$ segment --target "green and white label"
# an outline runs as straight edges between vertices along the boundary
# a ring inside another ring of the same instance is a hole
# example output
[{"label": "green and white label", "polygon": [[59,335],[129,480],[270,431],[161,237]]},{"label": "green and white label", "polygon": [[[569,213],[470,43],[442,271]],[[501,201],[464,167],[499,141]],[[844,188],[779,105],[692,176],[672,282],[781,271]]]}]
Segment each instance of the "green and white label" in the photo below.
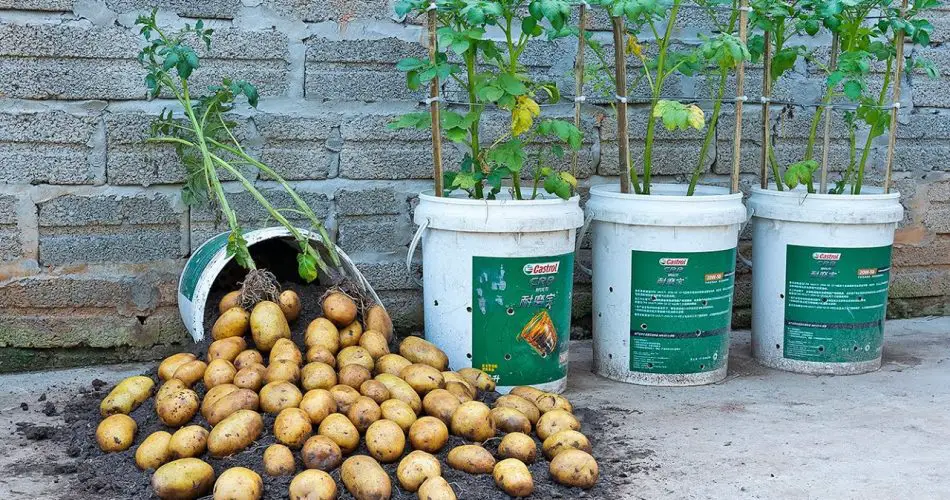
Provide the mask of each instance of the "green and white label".
[{"label": "green and white label", "polygon": [[498,385],[506,386],[540,384],[558,380],[566,376],[570,328],[574,257],[572,253],[555,256],[521,258],[473,257],[472,295],[472,366],[481,369],[493,377]]},{"label": "green and white label", "polygon": [[734,283],[736,248],[718,251],[702,252],[670,252],[632,251],[631,323],[630,328],[630,371],[663,374],[685,374],[712,371],[724,366],[727,357]]},{"label": "green and white label", "polygon": [[226,248],[230,232],[225,232],[213,237],[196,250],[183,271],[179,287],[179,292],[189,300],[193,300],[198,281],[207,266],[220,249]]},{"label": "green and white label", "polygon": [[788,245],[786,263],[785,318],[783,354],[785,358],[803,361],[834,363],[869,361],[881,356],[891,258],[891,246],[859,248],[817,247]]}]

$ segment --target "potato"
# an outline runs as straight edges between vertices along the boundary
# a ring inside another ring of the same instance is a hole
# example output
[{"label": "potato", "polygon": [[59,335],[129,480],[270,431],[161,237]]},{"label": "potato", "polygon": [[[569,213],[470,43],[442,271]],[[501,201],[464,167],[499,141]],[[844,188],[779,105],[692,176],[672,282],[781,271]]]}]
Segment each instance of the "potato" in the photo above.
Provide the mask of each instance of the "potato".
[{"label": "potato", "polygon": [[536,432],[539,438],[543,441],[555,433],[568,429],[578,431],[581,427],[579,421],[570,413],[564,410],[558,409],[553,409],[542,415],[537,424],[536,428]]},{"label": "potato", "polygon": [[403,368],[412,364],[412,362],[398,354],[387,354],[375,360],[375,373],[377,374],[386,373],[399,376]]},{"label": "potato", "polygon": [[315,362],[319,362],[327,364],[332,367],[336,366],[335,354],[333,353],[325,347],[316,344],[315,346],[309,347],[305,356],[307,363]]},{"label": "potato", "polygon": [[313,320],[308,326],[305,333],[305,345],[309,348],[320,346],[325,348],[335,355],[340,350],[340,338],[338,328],[330,320],[321,317]]},{"label": "potato", "polygon": [[265,413],[276,414],[286,408],[297,407],[301,401],[303,396],[300,390],[294,384],[284,381],[267,384],[260,390],[260,407]]},{"label": "potato", "polygon": [[569,449],[558,453],[551,461],[549,467],[550,474],[557,483],[573,487],[590,488],[595,484],[599,475],[599,468],[594,458],[587,452],[577,449]]},{"label": "potato", "polygon": [[569,449],[576,449],[584,451],[588,453],[592,453],[592,447],[587,437],[578,431],[567,429],[569,430],[563,430],[551,435],[542,442],[542,450],[546,458],[550,460],[554,458],[557,454]]},{"label": "potato", "polygon": [[362,325],[357,321],[353,321],[353,322],[339,330],[340,340],[340,344],[342,348],[354,346],[358,346],[363,332]]},{"label": "potato", "polygon": [[329,391],[336,401],[338,412],[346,414],[349,410],[351,405],[357,401],[361,396],[358,391],[357,391],[351,387],[343,385],[338,385],[331,387]]},{"label": "potato", "polygon": [[350,453],[356,450],[359,444],[360,435],[357,429],[347,417],[341,414],[336,413],[328,416],[321,422],[318,428],[318,434],[329,438],[336,443],[344,454]]},{"label": "potato", "polygon": [[267,447],[263,454],[263,461],[265,473],[270,476],[278,476],[291,475],[296,471],[296,466],[293,453],[287,446],[280,444],[274,444]]},{"label": "potato", "polygon": [[279,338],[270,351],[269,359],[269,363],[272,364],[278,361],[284,360],[293,362],[299,366],[303,364],[303,355],[295,343],[291,339]]},{"label": "potato", "polygon": [[385,338],[387,343],[392,339],[393,331],[393,325],[390,317],[388,313],[382,305],[377,304],[367,309],[364,315],[365,329],[375,331],[381,333]]},{"label": "potato", "polygon": [[233,363],[239,354],[247,348],[247,344],[243,337],[230,337],[212,342],[208,349],[208,355],[207,357],[209,364],[216,359],[224,359]]},{"label": "potato", "polygon": [[141,469],[156,469],[165,463],[171,460],[172,456],[168,446],[172,435],[164,431],[156,431],[148,436],[139,446],[136,450],[135,455],[135,461],[137,466]]},{"label": "potato", "polygon": [[240,388],[233,384],[223,384],[210,389],[206,392],[199,409],[201,413],[207,420],[209,414],[215,403],[225,396],[240,389]]},{"label": "potato", "polygon": [[306,468],[311,469],[317,469],[330,472],[335,469],[342,463],[343,457],[342,451],[335,441],[326,436],[320,435],[316,435],[310,437],[305,443],[301,451],[301,457]]},{"label": "potato", "polygon": [[422,396],[433,390],[443,388],[445,384],[444,379],[440,371],[428,365],[415,363],[404,368],[399,376],[403,379],[418,393]]},{"label": "potato", "polygon": [[[381,404],[385,401],[390,399],[390,393],[384,384],[376,380],[366,380],[358,387],[361,394],[374,400],[379,404]],[[357,365],[349,365],[353,367]]]},{"label": "potato", "polygon": [[293,361],[281,360],[273,363],[267,366],[264,377],[265,383],[269,383],[281,381],[287,381],[295,384],[300,380],[301,374],[301,369],[299,365]]},{"label": "potato", "polygon": [[312,433],[312,424],[308,414],[305,411],[298,408],[286,408],[279,413],[275,419],[273,431],[276,439],[281,443],[291,448],[300,448]]},{"label": "potato", "polygon": [[190,421],[198,411],[200,399],[196,393],[189,389],[180,389],[170,394],[166,397],[160,400],[156,401],[156,412],[161,420],[166,426],[173,427],[178,427],[182,426]]},{"label": "potato", "polygon": [[373,358],[375,360],[385,355],[390,353],[387,338],[380,332],[372,330],[366,330],[360,337],[358,345],[367,350]]},{"label": "potato", "polygon": [[225,470],[215,482],[213,490],[213,500],[257,500],[263,497],[263,482],[260,476],[255,472],[249,469],[242,467],[234,467]]},{"label": "potato", "polygon": [[355,364],[363,366],[369,370],[372,371],[374,367],[374,360],[368,351],[364,348],[357,346],[350,346],[342,349],[337,355],[337,366],[339,370],[350,364]]},{"label": "potato", "polygon": [[365,440],[367,448],[371,456],[381,463],[391,463],[396,461],[403,453],[405,449],[406,441],[405,435],[399,425],[394,422],[387,420],[377,420],[370,425],[366,431]]},{"label": "potato", "polygon": [[318,425],[329,415],[337,411],[337,406],[336,401],[333,396],[329,391],[322,389],[315,389],[307,392],[303,397],[299,404],[299,408],[306,412],[312,424]]},{"label": "potato", "polygon": [[496,430],[507,433],[515,432],[519,432],[527,434],[531,432],[532,426],[530,420],[522,413],[516,409],[505,407],[496,407],[491,410],[490,415],[495,425]]},{"label": "potato", "polygon": [[425,416],[418,419],[410,426],[409,433],[409,439],[412,446],[415,449],[432,453],[436,453],[444,447],[448,440],[448,428],[442,421],[434,417],[429,416]]},{"label": "potato", "polygon": [[392,492],[391,480],[385,471],[376,460],[368,456],[360,455],[348,458],[341,466],[341,478],[346,488],[356,500],[387,500],[391,498]]},{"label": "potato", "polygon": [[479,391],[488,392],[494,391],[496,386],[494,379],[488,374],[481,370],[473,368],[463,368],[457,371],[463,377]]},{"label": "potato", "polygon": [[509,394],[516,395],[534,403],[537,398],[546,394],[545,392],[529,386],[518,386],[513,388],[512,388]]},{"label": "potato", "polygon": [[557,394],[549,393],[544,393],[536,397],[533,401],[538,407],[542,414],[555,410],[562,410],[572,414],[573,408],[570,402],[565,398]]},{"label": "potato", "polygon": [[250,316],[246,310],[239,306],[235,306],[227,310],[219,316],[212,326],[211,333],[213,339],[218,340],[231,337],[241,337],[246,334],[250,323]]},{"label": "potato", "polygon": [[391,398],[401,400],[408,404],[417,415],[421,412],[422,408],[421,399],[412,387],[398,376],[386,373],[380,373],[374,379],[385,385],[390,392]]},{"label": "potato", "polygon": [[399,354],[414,363],[419,363],[426,364],[433,367],[441,372],[447,370],[448,366],[448,359],[446,354],[435,346],[422,338],[410,336],[404,339],[399,347]]},{"label": "potato", "polygon": [[532,476],[526,465],[517,459],[513,458],[507,458],[494,465],[493,472],[493,477],[497,486],[507,494],[513,497],[525,497],[531,495],[534,490],[534,485]]},{"label": "potato", "polygon": [[225,359],[215,359],[208,364],[203,376],[203,380],[206,388],[210,389],[218,385],[227,384],[232,383],[237,371],[231,362]]},{"label": "potato", "polygon": [[252,337],[258,350],[265,352],[269,352],[279,338],[291,338],[291,334],[288,322],[280,308],[276,303],[268,301],[261,301],[253,309],[250,315],[250,326]]},{"label": "potato", "polygon": [[452,424],[451,423],[452,416],[461,404],[457,397],[445,389],[435,389],[427,394],[423,399],[423,408],[426,414],[438,418],[448,425]]},{"label": "potato", "polygon": [[305,390],[322,389],[329,389],[338,384],[338,379],[337,374],[333,367],[327,364],[319,362],[312,362],[305,365],[301,371],[301,385]]},{"label": "potato", "polygon": [[278,304],[285,317],[288,322],[293,322],[298,318],[302,308],[301,300],[297,293],[292,290],[284,290],[278,297]]},{"label": "potato", "polygon": [[192,500],[204,496],[212,487],[215,481],[215,474],[213,468],[205,462],[196,458],[182,458],[168,463],[158,468],[152,476],[151,484],[156,496],[162,499],[181,500]]},{"label": "potato", "polygon": [[450,484],[442,476],[428,478],[419,488],[417,497],[421,500],[457,500],[455,493]]},{"label": "potato", "polygon": [[435,456],[423,451],[417,450],[411,452],[407,455],[399,462],[396,473],[397,479],[404,490],[411,492],[416,492],[423,483],[429,478],[441,476],[441,466],[439,461]]},{"label": "potato", "polygon": [[241,293],[240,289],[226,293],[219,302],[218,308],[219,310],[219,314],[222,314],[229,309],[242,306]]},{"label": "potato", "polygon": [[337,499],[338,493],[336,482],[330,475],[323,471],[319,470],[306,470],[295,476],[291,482],[289,488],[289,500],[333,500]]},{"label": "potato", "polygon": [[265,366],[261,364],[252,364],[237,371],[232,382],[237,387],[251,390],[256,392],[259,391],[264,384],[264,379],[267,371]]},{"label": "potato", "polygon": [[155,384],[151,378],[146,376],[133,376],[125,379],[118,383],[100,404],[100,412],[103,417],[107,417],[114,414],[129,414],[150,397]]},{"label": "potato", "polygon": [[360,433],[366,432],[370,425],[381,418],[381,410],[376,402],[370,398],[361,395],[347,410],[347,416]]},{"label": "potato", "polygon": [[530,465],[537,459],[537,446],[534,440],[526,434],[518,432],[513,432],[504,436],[499,445],[498,450],[498,455],[504,458],[513,458]]},{"label": "potato", "polygon": [[208,453],[213,457],[222,457],[232,455],[243,450],[253,443],[260,435],[264,428],[264,423],[260,414],[252,410],[241,409],[235,412],[216,425],[211,431],[208,437]]},{"label": "potato", "polygon": [[468,402],[474,400],[474,390],[465,384],[455,381],[449,381],[451,382],[446,382],[445,389],[454,395],[462,403]]},{"label": "potato", "polygon": [[389,399],[380,404],[381,413],[383,418],[396,422],[402,428],[403,432],[408,433],[412,424],[416,421],[417,415],[408,404],[401,400],[395,399]]},{"label": "potato", "polygon": [[179,367],[189,362],[197,359],[195,355],[191,353],[177,353],[166,358],[159,364],[158,373],[160,380],[165,381],[172,379],[175,372]]},{"label": "potato", "polygon": [[471,441],[482,442],[495,436],[496,430],[493,421],[490,416],[490,409],[483,403],[476,401],[472,401],[461,404],[452,415],[451,426],[452,433]]},{"label": "potato", "polygon": [[340,369],[338,376],[338,380],[340,384],[349,386],[358,389],[365,382],[372,379],[371,372],[363,366],[355,364],[349,364]]},{"label": "potato", "polygon": [[173,459],[197,457],[203,454],[207,447],[207,441],[209,433],[206,429],[198,425],[189,425],[178,430],[172,435],[168,444],[168,448]]},{"label": "potato", "polygon": [[511,408],[517,410],[530,420],[531,425],[537,424],[541,414],[537,407],[530,401],[520,396],[512,394],[508,394],[500,397],[495,402],[495,407],[498,408],[502,407],[507,408]]},{"label": "potato", "polygon": [[341,327],[352,324],[357,317],[357,306],[353,299],[341,292],[337,291],[328,294],[323,300],[322,305],[323,315],[337,326]]},{"label": "potato", "polygon": [[250,410],[257,411],[260,406],[260,397],[253,390],[247,389],[239,389],[225,395],[216,401],[209,409],[206,418],[209,424],[213,426],[216,425],[234,413],[240,410]]},{"label": "potato", "polygon": [[495,465],[495,459],[488,450],[478,445],[462,445],[454,448],[447,455],[447,464],[453,468],[471,474],[484,474],[491,473]]},{"label": "potato", "polygon": [[262,354],[255,349],[247,349],[238,354],[238,355],[233,362],[234,366],[239,370],[243,369],[244,367],[256,364],[264,365],[264,360]]},{"label": "potato", "polygon": [[197,382],[202,379],[207,366],[205,362],[198,360],[194,360],[181,365],[174,373],[173,378],[180,380],[189,388],[193,386]]},{"label": "potato", "polygon": [[170,379],[162,384],[156,393],[155,398],[156,405],[160,400],[164,399],[175,392],[179,390],[188,388],[183,382],[177,379]]}]

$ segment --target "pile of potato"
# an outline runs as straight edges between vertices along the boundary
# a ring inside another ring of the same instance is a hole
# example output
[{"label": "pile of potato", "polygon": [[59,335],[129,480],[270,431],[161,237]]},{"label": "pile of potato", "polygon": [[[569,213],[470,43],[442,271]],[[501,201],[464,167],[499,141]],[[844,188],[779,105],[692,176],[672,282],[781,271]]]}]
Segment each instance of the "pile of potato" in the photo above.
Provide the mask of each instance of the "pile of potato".
[{"label": "pile of potato", "polygon": [[[445,449],[451,433],[473,443],[451,448],[446,461],[449,467],[472,474],[492,474],[498,487],[511,496],[530,496],[535,482],[526,464],[536,461],[539,449],[530,434],[533,430],[543,443],[541,451],[550,462],[550,476],[563,485],[591,488],[598,479],[598,466],[567,398],[528,387],[518,387],[498,398],[492,409],[477,400],[480,391],[495,391],[494,379],[473,367],[450,372],[446,354],[420,337],[407,337],[392,354],[389,347],[393,332],[391,320],[381,305],[367,309],[360,323],[356,303],[344,293],[330,293],[322,302],[324,317],[314,319],[306,328],[303,353],[292,340],[289,323],[296,320],[301,310],[299,297],[293,291],[284,291],[277,302],[259,302],[249,313],[239,306],[239,293],[228,293],[221,301],[206,361],[186,352],[163,359],[157,371],[162,384],[155,393],[155,409],[161,421],[175,432],[157,431],[146,437],[135,451],[135,463],[143,470],[154,469],[151,482],[156,495],[164,499],[194,499],[212,492],[215,500],[260,499],[263,495],[263,481],[255,471],[240,467],[229,468],[218,477],[201,456],[226,457],[247,449],[266,431],[261,412],[276,415],[272,432],[277,441],[263,452],[263,469],[267,475],[292,475],[296,472],[295,454],[307,468],[293,478],[288,491],[290,499],[336,499],[338,485],[328,473],[338,468],[344,486],[357,500],[389,499],[394,491],[390,478],[379,463],[397,463],[396,478],[403,490],[417,493],[420,500],[456,499],[455,491],[441,475],[441,461],[433,455]],[[153,395],[155,383],[151,377],[135,376],[121,381],[101,403],[102,420],[95,435],[103,452],[125,451],[133,445],[138,425],[128,414]],[[496,457],[480,444],[503,433]],[[199,411],[211,428],[190,424]],[[358,449],[362,438],[370,455],[350,455]],[[193,387],[203,383],[206,391],[202,401]],[[248,346],[248,332],[255,347]]]}]

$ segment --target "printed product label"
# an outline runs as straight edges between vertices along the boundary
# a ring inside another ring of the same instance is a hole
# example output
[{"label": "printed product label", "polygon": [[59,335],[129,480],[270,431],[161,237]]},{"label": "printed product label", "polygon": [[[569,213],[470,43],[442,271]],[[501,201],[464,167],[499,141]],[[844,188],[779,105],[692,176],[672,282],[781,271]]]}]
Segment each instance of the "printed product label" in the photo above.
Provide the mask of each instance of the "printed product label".
[{"label": "printed product label", "polygon": [[194,295],[199,278],[216,253],[227,246],[229,232],[225,232],[210,239],[195,252],[183,271],[179,287],[179,292],[190,300],[193,300]]},{"label": "printed product label", "polygon": [[540,384],[558,380],[566,376],[570,330],[574,257],[572,253],[557,256],[520,258],[473,257],[472,361],[472,366],[481,369],[493,377],[498,385],[506,386]]},{"label": "printed product label", "polygon": [[727,360],[734,283],[736,248],[718,251],[704,252],[670,252],[632,251],[631,323],[630,328],[630,371],[663,374],[685,374],[711,371],[723,367]]},{"label": "printed product label", "polygon": [[786,263],[785,318],[783,354],[785,358],[803,361],[834,363],[841,362],[857,362],[877,359],[881,355],[892,247],[849,248],[815,247],[788,245]]}]

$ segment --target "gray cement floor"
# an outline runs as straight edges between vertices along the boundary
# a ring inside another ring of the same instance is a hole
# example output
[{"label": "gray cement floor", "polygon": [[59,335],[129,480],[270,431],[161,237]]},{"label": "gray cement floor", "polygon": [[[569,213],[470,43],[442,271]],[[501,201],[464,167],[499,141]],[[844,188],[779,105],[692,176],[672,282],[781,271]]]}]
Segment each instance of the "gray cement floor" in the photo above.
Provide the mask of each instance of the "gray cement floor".
[{"label": "gray cement floor", "polygon": [[[888,322],[884,366],[876,373],[846,377],[796,375],[762,368],[749,358],[749,332],[737,332],[733,338],[729,377],[721,384],[691,388],[648,388],[609,382],[592,374],[590,342],[574,343],[568,395],[576,405],[608,410],[627,417],[625,425],[598,439],[631,442],[639,452],[616,457],[620,452],[602,454],[597,460],[619,460],[628,466],[631,483],[612,498],[723,498],[832,498],[839,499],[950,498],[950,317]],[[53,403],[63,401],[96,378],[111,382],[143,370],[141,364],[0,376],[0,447],[0,499],[55,499],[68,489],[73,478],[68,474],[54,477],[9,472],[10,465],[32,457],[62,454],[62,450],[50,450],[15,433],[15,422],[58,423],[61,419],[44,415],[38,399],[44,392]]]}]

